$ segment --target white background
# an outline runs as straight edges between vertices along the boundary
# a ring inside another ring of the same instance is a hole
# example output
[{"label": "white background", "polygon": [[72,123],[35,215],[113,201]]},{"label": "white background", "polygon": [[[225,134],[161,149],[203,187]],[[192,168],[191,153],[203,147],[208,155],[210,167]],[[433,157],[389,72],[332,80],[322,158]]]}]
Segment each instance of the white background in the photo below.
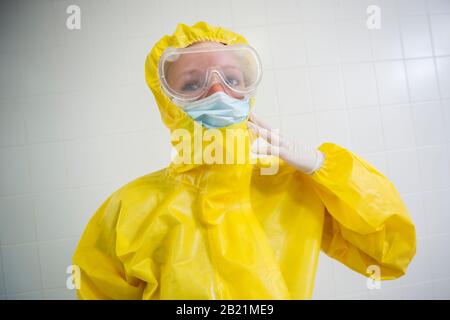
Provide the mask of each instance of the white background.
[{"label": "white background", "polygon": [[[314,297],[320,299],[408,299],[450,298],[450,130],[450,0],[346,0],[337,1],[235,0],[167,0],[23,1],[0,1],[0,299],[58,299],[73,298],[73,291],[65,290],[66,270],[78,240],[89,218],[108,195],[126,182],[166,166],[170,159],[169,133],[160,120],[159,113],[144,79],[144,59],[154,43],[165,34],[172,33],[179,22],[192,24],[200,20],[229,28],[244,35],[261,54],[264,66],[264,79],[257,96],[255,112],[273,125],[314,145],[330,140],[364,157],[393,181],[410,209],[418,232],[417,254],[406,276],[396,281],[383,282],[381,290],[367,290],[365,278],[321,254]],[[65,27],[66,9],[71,3],[81,7],[81,30],[71,31]],[[381,7],[381,30],[368,30],[366,9],[371,3]]]}]

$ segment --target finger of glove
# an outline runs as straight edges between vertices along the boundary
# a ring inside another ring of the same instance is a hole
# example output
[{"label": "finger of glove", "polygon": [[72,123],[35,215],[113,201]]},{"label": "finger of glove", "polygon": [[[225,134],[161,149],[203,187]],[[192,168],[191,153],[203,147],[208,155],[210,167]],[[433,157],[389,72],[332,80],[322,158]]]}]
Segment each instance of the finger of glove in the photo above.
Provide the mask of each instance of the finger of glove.
[{"label": "finger of glove", "polygon": [[249,121],[250,122],[247,122],[248,127],[265,140],[270,144],[280,146],[281,140],[279,135],[276,131],[272,130],[268,130],[262,127],[261,127],[254,123]]},{"label": "finger of glove", "polygon": [[250,121],[259,126],[268,130],[273,130],[273,128],[264,121],[258,117],[252,112],[249,116]]},{"label": "finger of glove", "polygon": [[278,156],[280,151],[279,152],[280,148],[278,146],[268,143],[259,141],[255,141],[250,150],[254,153],[262,155],[269,155]]}]

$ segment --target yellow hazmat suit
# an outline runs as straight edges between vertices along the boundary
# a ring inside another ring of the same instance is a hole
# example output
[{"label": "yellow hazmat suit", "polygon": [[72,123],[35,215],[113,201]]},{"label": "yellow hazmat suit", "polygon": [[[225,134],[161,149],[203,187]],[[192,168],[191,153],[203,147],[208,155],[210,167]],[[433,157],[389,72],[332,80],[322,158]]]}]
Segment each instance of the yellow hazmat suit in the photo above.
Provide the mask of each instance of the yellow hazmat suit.
[{"label": "yellow hazmat suit", "polygon": [[[388,179],[362,158],[335,144],[326,141],[319,148],[325,156],[323,167],[308,176],[281,161],[278,172],[273,175],[261,175],[261,163],[227,164],[183,164],[172,162],[168,167],[132,181],[111,194],[97,210],[84,231],[72,261],[81,270],[78,294],[79,299],[311,299],[320,250],[364,276],[370,276],[366,269],[372,265],[380,267],[382,281],[403,276],[416,250],[415,227],[398,192]],[[161,38],[147,57],[145,65],[146,80],[155,97],[163,122],[172,131],[181,128],[193,133],[194,121],[168,98],[161,90],[157,70],[158,60],[166,47],[184,47],[202,40],[219,41],[228,44],[247,43],[243,37],[224,29],[200,22],[192,26],[179,24],[173,35]],[[248,131],[246,121],[230,126]],[[248,144],[255,138],[249,134]]]}]

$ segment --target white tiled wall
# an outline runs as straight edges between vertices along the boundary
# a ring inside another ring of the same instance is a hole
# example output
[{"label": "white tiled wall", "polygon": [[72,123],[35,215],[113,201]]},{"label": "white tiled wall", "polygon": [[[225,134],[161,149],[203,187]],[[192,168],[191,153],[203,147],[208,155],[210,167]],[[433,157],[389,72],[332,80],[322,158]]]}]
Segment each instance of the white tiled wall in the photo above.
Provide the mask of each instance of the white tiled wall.
[{"label": "white tiled wall", "polygon": [[[383,282],[380,290],[367,290],[365,278],[321,254],[314,298],[325,299],[413,299],[450,298],[450,141],[450,0],[176,0],[97,0],[93,1],[81,0],[4,0],[0,5],[0,299],[65,299],[74,297],[73,292],[65,289],[67,265],[86,222],[107,195],[132,179],[166,166],[170,158],[169,134],[160,121],[158,111],[143,78],[144,59],[153,44],[164,34],[173,32],[178,22],[190,24],[200,20],[230,28],[243,34],[260,52],[265,70],[256,105],[257,113],[282,130],[315,145],[325,141],[333,141],[363,156],[391,179],[404,197],[416,224],[418,236],[417,254],[406,276],[396,281]],[[82,30],[71,31],[65,27],[66,7],[76,3],[82,11]],[[368,30],[366,24],[368,5],[378,5],[381,10],[381,30]]]}]

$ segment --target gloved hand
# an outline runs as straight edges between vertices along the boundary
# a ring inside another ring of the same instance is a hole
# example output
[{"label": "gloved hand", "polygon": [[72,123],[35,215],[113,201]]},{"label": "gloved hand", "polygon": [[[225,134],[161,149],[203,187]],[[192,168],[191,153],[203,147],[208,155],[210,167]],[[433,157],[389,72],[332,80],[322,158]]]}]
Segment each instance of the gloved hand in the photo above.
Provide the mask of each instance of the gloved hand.
[{"label": "gloved hand", "polygon": [[265,146],[255,142],[252,146],[252,152],[263,155],[272,155],[280,158],[292,166],[307,174],[311,174],[320,168],[325,158],[323,153],[319,150],[309,145],[302,143],[296,139],[285,135],[270,127],[252,113],[249,116],[248,127],[256,134],[262,138],[268,143]]}]

